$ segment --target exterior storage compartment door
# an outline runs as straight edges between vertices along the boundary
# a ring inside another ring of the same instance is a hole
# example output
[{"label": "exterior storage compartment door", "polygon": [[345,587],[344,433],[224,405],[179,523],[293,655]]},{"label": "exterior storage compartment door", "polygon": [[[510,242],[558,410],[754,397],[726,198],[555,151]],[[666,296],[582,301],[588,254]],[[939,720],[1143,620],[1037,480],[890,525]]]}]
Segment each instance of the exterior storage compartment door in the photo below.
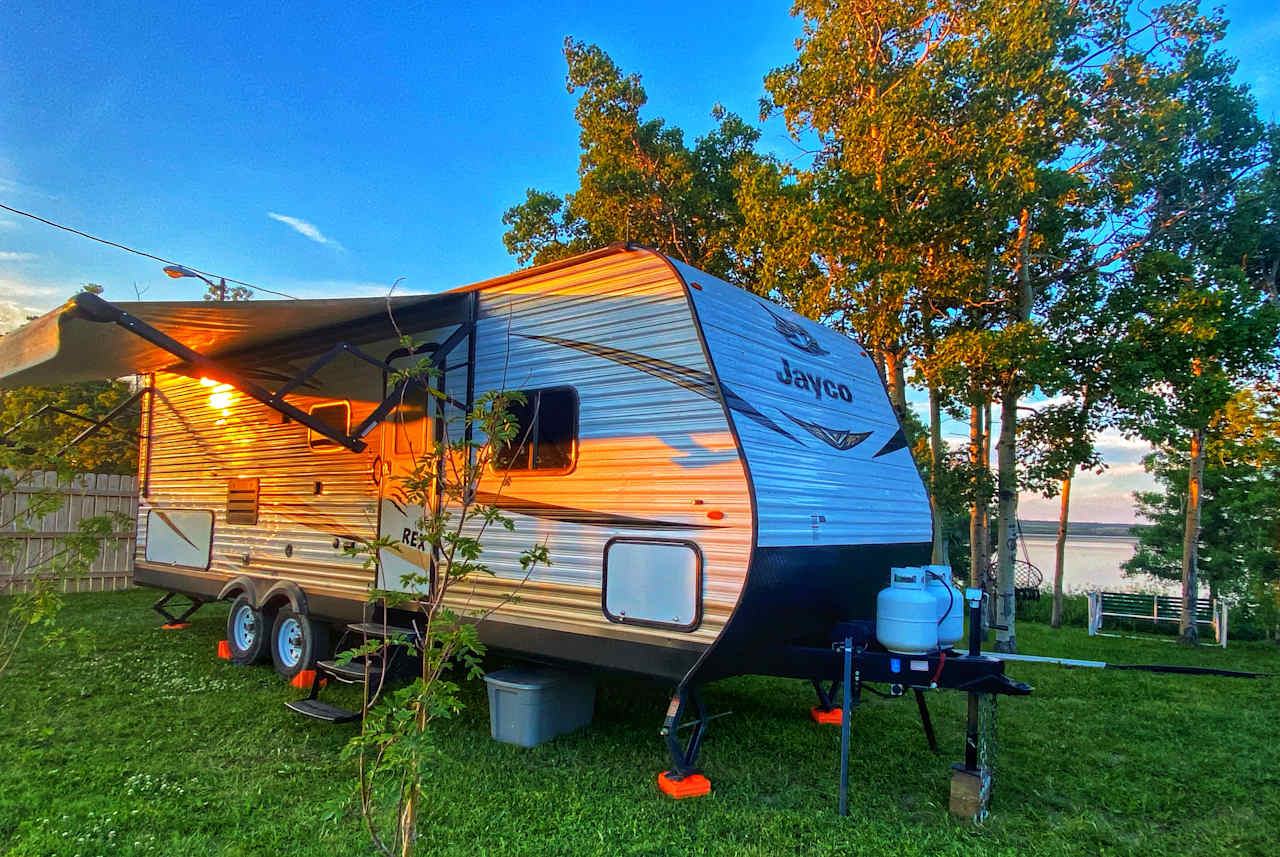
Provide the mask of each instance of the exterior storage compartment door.
[{"label": "exterior storage compartment door", "polygon": [[628,538],[620,537],[609,540],[605,548],[602,602],[605,616],[615,622],[692,631],[701,623],[702,555],[697,543],[683,540]]},{"label": "exterior storage compartment door", "polygon": [[209,567],[213,530],[213,512],[209,510],[163,509],[152,508],[148,510],[145,558],[148,562],[205,570]]}]

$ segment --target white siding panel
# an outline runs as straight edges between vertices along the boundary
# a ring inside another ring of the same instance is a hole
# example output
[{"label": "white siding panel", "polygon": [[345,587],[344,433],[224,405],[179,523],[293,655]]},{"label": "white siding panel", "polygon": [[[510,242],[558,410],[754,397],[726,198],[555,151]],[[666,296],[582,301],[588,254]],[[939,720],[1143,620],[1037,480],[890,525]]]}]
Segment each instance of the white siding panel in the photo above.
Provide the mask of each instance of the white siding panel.
[{"label": "white siding panel", "polygon": [[[376,530],[376,489],[370,476],[376,447],[358,455],[336,447],[313,451],[308,446],[306,428],[234,391],[228,408],[210,405],[211,388],[184,376],[161,374],[156,377],[156,393],[151,430],[148,492],[141,498],[137,561],[146,562],[147,510],[202,509],[214,512],[211,576],[226,579],[242,574],[294,580],[308,592],[364,599],[372,577],[357,558],[344,557],[341,546],[348,540],[370,538]],[[226,523],[227,482],[235,477],[256,477],[260,479],[258,525],[238,525]],[[353,425],[370,411],[372,394],[364,390],[365,401],[352,400]],[[302,409],[331,399],[296,395],[290,399]],[[368,384],[380,386],[380,375],[370,368]]]}]

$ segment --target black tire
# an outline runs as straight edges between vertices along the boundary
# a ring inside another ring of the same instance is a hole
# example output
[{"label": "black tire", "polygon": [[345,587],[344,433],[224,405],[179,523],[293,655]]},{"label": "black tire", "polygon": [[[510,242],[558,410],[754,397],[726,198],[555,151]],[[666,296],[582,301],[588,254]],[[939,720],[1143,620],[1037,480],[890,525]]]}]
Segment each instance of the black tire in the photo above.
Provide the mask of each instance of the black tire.
[{"label": "black tire", "polygon": [[248,595],[240,594],[235,599],[228,614],[226,637],[231,651],[231,662],[240,665],[249,665],[264,662],[268,656],[268,634],[271,624],[263,611],[256,607]]},{"label": "black tire", "polygon": [[276,671],[285,678],[291,678],[304,670],[313,668],[315,661],[328,654],[328,626],[288,607],[282,607],[275,616],[270,637],[270,653]]}]

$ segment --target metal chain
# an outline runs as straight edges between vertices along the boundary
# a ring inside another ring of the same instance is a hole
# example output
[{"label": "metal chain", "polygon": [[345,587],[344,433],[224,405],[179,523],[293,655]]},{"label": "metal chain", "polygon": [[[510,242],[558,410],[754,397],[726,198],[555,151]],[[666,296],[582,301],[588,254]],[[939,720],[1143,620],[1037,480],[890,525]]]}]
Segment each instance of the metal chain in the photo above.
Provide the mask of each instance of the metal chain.
[{"label": "metal chain", "polygon": [[989,693],[979,694],[978,723],[978,764],[985,770],[993,789],[995,780],[998,757],[997,705],[998,695]]}]

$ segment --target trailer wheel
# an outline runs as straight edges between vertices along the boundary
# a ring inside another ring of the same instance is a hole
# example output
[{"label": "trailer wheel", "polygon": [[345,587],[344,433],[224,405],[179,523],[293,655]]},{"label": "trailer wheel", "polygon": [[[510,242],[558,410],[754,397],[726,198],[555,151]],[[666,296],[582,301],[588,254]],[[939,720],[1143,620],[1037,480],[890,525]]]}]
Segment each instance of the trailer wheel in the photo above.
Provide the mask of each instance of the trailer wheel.
[{"label": "trailer wheel", "polygon": [[303,670],[312,668],[315,661],[327,653],[328,639],[328,627],[289,607],[282,607],[276,615],[270,637],[270,652],[276,671],[286,678],[291,678]]},{"label": "trailer wheel", "polygon": [[267,658],[268,652],[267,636],[270,625],[263,611],[256,607],[248,595],[242,593],[233,601],[227,620],[226,636],[231,652],[231,661],[236,664],[247,665],[263,662]]}]

